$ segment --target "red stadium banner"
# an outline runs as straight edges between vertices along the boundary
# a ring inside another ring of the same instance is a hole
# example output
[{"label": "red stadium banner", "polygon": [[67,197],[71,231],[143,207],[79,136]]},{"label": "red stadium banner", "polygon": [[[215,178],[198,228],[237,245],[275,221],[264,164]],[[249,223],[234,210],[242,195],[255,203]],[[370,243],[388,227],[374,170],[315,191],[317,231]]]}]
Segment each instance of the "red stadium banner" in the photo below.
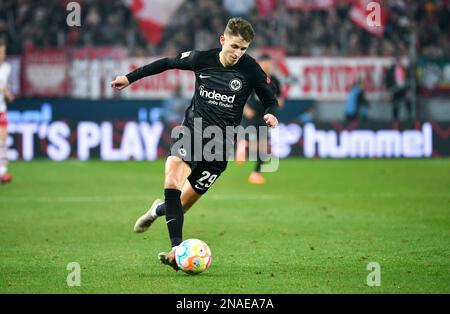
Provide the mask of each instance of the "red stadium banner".
[{"label": "red stadium banner", "polygon": [[257,0],[256,3],[259,15],[262,16],[269,16],[271,15],[273,11],[275,11],[278,5],[278,1],[276,0]]},{"label": "red stadium banner", "polygon": [[[387,69],[394,60],[390,58],[367,57],[349,58],[333,58],[325,57],[305,58],[293,57],[285,58],[281,51],[270,50],[274,63],[274,69],[281,82],[284,96],[288,99],[313,99],[321,101],[344,101],[351,86],[358,78],[362,78],[367,97],[371,100],[378,100],[385,99],[387,95],[384,82]],[[161,99],[170,96],[177,85],[181,85],[184,97],[191,98],[194,90],[195,77],[191,71],[171,70],[156,75],[144,78],[134,83],[128,88],[120,92],[120,97],[139,99],[152,98]],[[123,61],[122,68],[123,73],[128,73],[159,58],[129,58]],[[261,51],[269,51],[262,49]]]},{"label": "red stadium banner", "polygon": [[124,47],[84,47],[82,48],[70,49],[70,54],[72,58],[85,59],[105,58],[118,59],[122,59],[128,57],[128,50]]},{"label": "red stadium banner", "polygon": [[322,9],[326,9],[331,8],[335,6],[335,0],[285,0],[285,4],[286,8],[291,9],[301,10]]},{"label": "red stadium banner", "polygon": [[290,73],[289,76],[292,83],[288,94],[288,98],[293,99],[315,99],[321,101],[344,101],[351,86],[358,78],[362,78],[367,97],[372,100],[377,100],[385,98],[387,96],[384,84],[386,69],[393,63],[393,59],[389,58],[366,57],[352,58],[325,58],[318,57],[314,58],[287,58],[285,62]]},{"label": "red stadium banner", "polygon": [[355,0],[352,8],[350,12],[350,17],[353,22],[370,33],[374,35],[379,37],[383,35],[384,31],[388,18],[388,10],[381,0]]},{"label": "red stadium banner", "polygon": [[149,42],[154,44],[159,43],[162,39],[164,29],[178,8],[183,2],[185,0],[131,0],[130,9],[132,11],[135,18],[138,22],[140,28],[143,34]]},{"label": "red stadium banner", "polygon": [[110,86],[110,82],[118,75],[122,75],[123,71],[121,70],[122,60],[127,57],[127,52],[126,48],[118,47],[92,47],[75,49],[70,51],[71,61],[71,65],[69,73],[70,81],[70,96],[74,98],[85,99],[99,99],[112,98],[115,96],[114,91]]},{"label": "red stadium banner", "polygon": [[22,85],[23,96],[52,97],[63,97],[67,95],[68,83],[68,57],[65,49],[47,49],[45,50],[34,50],[26,51],[23,56]]},{"label": "red stadium banner", "polygon": [[[195,77],[192,71],[174,70],[169,71],[166,71],[157,75],[147,77],[135,82],[128,88],[124,89],[121,93],[126,98],[157,98],[161,99],[170,96],[177,85],[181,85],[183,96],[191,98],[194,91]],[[124,66],[123,64],[124,74],[132,71],[139,67],[143,66],[160,58],[161,57],[155,57],[151,58],[130,58],[126,60]]]}]

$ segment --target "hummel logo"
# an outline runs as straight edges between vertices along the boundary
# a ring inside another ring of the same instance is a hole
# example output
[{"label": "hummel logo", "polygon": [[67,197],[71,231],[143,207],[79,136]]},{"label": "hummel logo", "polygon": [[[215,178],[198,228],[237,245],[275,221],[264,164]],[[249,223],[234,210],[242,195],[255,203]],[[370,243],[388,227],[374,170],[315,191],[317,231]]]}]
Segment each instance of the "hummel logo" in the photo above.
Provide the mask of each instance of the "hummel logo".
[{"label": "hummel logo", "polygon": [[202,79],[205,78],[209,78],[212,76],[202,75],[201,73],[199,77]]}]

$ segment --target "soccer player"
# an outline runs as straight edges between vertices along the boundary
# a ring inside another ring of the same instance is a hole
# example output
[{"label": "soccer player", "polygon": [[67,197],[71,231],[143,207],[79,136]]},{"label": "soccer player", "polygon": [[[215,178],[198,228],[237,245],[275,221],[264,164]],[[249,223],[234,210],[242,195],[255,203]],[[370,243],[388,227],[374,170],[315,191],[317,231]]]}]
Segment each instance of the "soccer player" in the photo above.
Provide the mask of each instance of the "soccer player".
[{"label": "soccer player", "polygon": [[[151,63],[123,76],[118,76],[111,83],[112,87],[121,90],[141,78],[171,69],[192,70],[195,74],[195,91],[190,105],[186,111],[183,123],[184,130],[181,137],[175,140],[165,164],[164,200],[155,200],[149,210],[136,221],[134,232],[145,232],[158,217],[165,215],[172,247],[172,251],[159,253],[159,258],[162,263],[178,270],[175,258],[175,249],[182,241],[182,231],[184,214],[211,186],[226,168],[227,158],[216,158],[211,161],[202,154],[198,159],[198,152],[189,145],[178,146],[180,142],[190,138],[191,142],[200,140],[203,145],[208,141],[202,135],[204,130],[211,126],[215,127],[224,132],[227,127],[238,127],[241,121],[243,108],[248,97],[254,89],[265,107],[270,108],[277,105],[277,101],[270,86],[268,78],[256,61],[245,53],[254,37],[254,31],[250,23],[241,18],[232,18],[228,22],[223,35],[220,36],[221,49],[214,49],[206,51],[186,51],[172,58],[164,58]],[[263,116],[267,126],[276,127],[279,120],[272,114],[268,113]],[[216,143],[218,152],[228,140],[216,136],[211,140]],[[200,131],[195,123],[201,118]]]},{"label": "soccer player", "polygon": [[14,101],[14,97],[7,87],[9,76],[11,71],[11,67],[6,61],[6,45],[4,41],[0,38],[0,183],[6,183],[11,182],[12,176],[8,173],[7,140],[7,116],[6,118],[7,111],[6,100],[10,102]]},{"label": "soccer player", "polygon": [[[268,138],[259,132],[259,127],[265,125],[264,116],[264,105],[256,94],[253,92],[245,105],[243,113],[243,119],[242,123],[244,127],[252,126],[256,126],[256,132],[249,132],[249,141],[243,139],[238,143],[237,152],[237,163],[242,163],[245,159],[245,152],[248,145],[250,151],[256,151],[256,158],[257,158],[254,170],[248,177],[248,182],[252,184],[265,184],[265,179],[261,173],[261,167],[264,162],[261,157],[260,152],[264,152],[267,151],[268,143]],[[284,100],[281,96],[281,85],[279,80],[272,72],[273,65],[271,55],[264,53],[259,56],[258,60],[259,64],[270,80],[270,84],[274,94],[277,98],[279,107],[282,108],[284,105]],[[270,113],[275,114],[276,108],[274,107],[269,109]]]}]

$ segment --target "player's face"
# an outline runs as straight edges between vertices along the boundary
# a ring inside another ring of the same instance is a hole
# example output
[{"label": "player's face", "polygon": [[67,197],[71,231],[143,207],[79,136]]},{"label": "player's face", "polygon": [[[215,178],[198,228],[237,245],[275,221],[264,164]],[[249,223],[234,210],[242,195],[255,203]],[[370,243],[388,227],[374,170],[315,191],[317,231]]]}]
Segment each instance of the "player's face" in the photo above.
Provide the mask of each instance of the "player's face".
[{"label": "player's face", "polygon": [[248,48],[250,43],[246,41],[240,36],[233,36],[227,34],[220,36],[220,41],[222,48],[221,54],[222,54],[224,60],[225,66],[231,66],[237,63],[240,57],[242,57]]}]

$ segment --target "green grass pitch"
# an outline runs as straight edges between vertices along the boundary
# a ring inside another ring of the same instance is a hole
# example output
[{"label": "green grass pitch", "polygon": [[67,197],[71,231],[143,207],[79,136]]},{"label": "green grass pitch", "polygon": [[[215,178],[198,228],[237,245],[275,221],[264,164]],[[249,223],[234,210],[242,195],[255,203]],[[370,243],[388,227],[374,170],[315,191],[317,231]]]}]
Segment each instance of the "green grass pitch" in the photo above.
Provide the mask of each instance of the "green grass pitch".
[{"label": "green grass pitch", "polygon": [[[132,229],[135,221],[155,199],[163,194],[164,161],[150,162],[59,162],[39,161],[10,163],[10,170],[14,177],[14,183],[0,186],[0,293],[311,293],[450,293],[450,164],[448,159],[426,160],[316,160],[290,159],[281,161],[279,171],[266,175],[267,183],[262,186],[251,186],[245,181],[253,165],[249,163],[240,166],[230,163],[228,169],[206,195],[185,215],[184,238],[197,237],[209,243],[214,258],[209,270],[197,276],[190,276],[161,265],[156,257],[159,252],[170,248],[165,219],[158,220],[145,234],[133,234]],[[69,262],[77,262],[81,267],[81,286],[68,287],[66,280],[70,272],[67,268]],[[372,271],[366,267],[372,261],[380,264],[380,286],[367,286],[367,277]]]}]

